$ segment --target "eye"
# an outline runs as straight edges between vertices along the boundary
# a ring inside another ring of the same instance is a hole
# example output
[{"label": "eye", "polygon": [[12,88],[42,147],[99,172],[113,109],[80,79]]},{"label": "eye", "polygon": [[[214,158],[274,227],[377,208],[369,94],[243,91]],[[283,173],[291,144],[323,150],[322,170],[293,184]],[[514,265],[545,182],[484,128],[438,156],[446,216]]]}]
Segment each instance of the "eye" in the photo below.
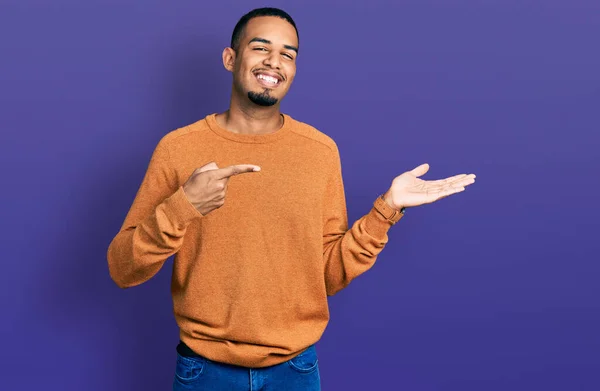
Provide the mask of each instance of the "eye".
[{"label": "eye", "polygon": [[265,50],[266,51],[267,49],[263,47],[257,47],[252,50],[257,50],[257,51],[261,50]]},{"label": "eye", "polygon": [[291,60],[293,60],[293,56],[289,54],[285,53],[284,52],[284,56],[285,56]]}]

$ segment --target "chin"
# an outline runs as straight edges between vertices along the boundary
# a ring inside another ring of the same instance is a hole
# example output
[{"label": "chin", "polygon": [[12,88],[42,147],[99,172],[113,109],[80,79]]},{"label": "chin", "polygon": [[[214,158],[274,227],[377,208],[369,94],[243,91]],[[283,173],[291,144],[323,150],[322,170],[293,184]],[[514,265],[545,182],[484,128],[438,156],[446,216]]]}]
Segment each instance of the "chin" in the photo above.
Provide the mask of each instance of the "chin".
[{"label": "chin", "polygon": [[262,88],[262,89],[254,91],[248,91],[246,95],[250,101],[258,106],[266,107],[270,107],[274,106],[280,102],[280,97],[276,96],[271,93],[271,90]]}]

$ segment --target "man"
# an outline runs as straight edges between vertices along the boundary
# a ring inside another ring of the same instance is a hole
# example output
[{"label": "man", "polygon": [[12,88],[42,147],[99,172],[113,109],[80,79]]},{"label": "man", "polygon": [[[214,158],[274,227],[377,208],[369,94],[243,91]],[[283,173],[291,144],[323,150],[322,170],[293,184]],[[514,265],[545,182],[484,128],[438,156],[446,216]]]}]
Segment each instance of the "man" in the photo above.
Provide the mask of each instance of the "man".
[{"label": "man", "polygon": [[234,29],[231,46],[223,51],[223,65],[234,75],[229,109],[223,113],[209,115],[197,122],[166,134],[157,145],[142,183],[121,229],[109,246],[107,257],[111,276],[120,287],[131,287],[145,282],[158,272],[168,257],[175,254],[171,287],[175,316],[180,333],[173,390],[320,390],[320,378],[315,343],[321,338],[329,319],[327,297],[335,294],[372,266],[388,239],[387,232],[403,215],[405,208],[432,202],[462,190],[474,181],[475,176],[463,174],[442,180],[424,181],[418,178],[428,171],[426,163],[393,179],[390,188],[374,200],[373,208],[349,229],[339,153],[335,142],[325,134],[280,112],[280,103],[292,84],[296,71],[299,40],[295,23],[286,12],[274,8],[260,8],[243,16]]}]

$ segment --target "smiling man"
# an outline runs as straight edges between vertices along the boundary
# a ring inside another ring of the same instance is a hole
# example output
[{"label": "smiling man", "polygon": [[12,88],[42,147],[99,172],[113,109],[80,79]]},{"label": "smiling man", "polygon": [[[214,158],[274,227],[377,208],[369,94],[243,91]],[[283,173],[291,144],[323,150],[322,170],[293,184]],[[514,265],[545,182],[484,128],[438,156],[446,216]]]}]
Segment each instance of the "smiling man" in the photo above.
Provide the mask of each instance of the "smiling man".
[{"label": "smiling man", "polygon": [[217,123],[225,128],[236,133],[257,134],[275,132],[283,126],[284,116],[280,114],[280,102],[289,89],[295,76],[299,37],[293,20],[288,14],[280,10],[271,8],[265,8],[252,11],[241,19],[234,29],[230,47],[223,50],[223,61],[225,68],[233,74],[233,82],[230,106],[228,111],[216,116]]},{"label": "smiling man", "polygon": [[474,175],[461,174],[443,180],[425,181],[418,178],[428,171],[427,163],[392,179],[390,188],[374,197],[373,207],[349,228],[339,152],[334,140],[313,127],[280,112],[280,104],[295,78],[299,39],[294,21],[286,12],[273,8],[260,8],[245,15],[234,28],[231,44],[222,54],[224,67],[234,75],[229,109],[221,114],[213,113],[194,123],[166,134],[156,146],[144,178],[122,227],[110,244],[107,255],[110,274],[117,285],[124,288],[138,285],[152,278],[170,256],[175,255],[171,285],[175,318],[180,330],[173,390],[264,390],[307,391],[320,390],[320,375],[315,344],[321,337],[329,321],[328,298],[348,286],[351,281],[372,267],[388,240],[388,230],[403,217],[405,208],[429,203],[461,191],[474,181]]},{"label": "smiling man", "polygon": [[[248,91],[248,99],[259,106],[271,106],[277,104],[279,99],[271,94],[271,89],[280,89],[279,94],[281,98],[287,92],[295,73],[295,58],[298,52],[297,46],[284,44],[282,56],[289,64],[282,69],[260,66],[251,72],[256,78],[259,84],[264,88],[264,92]],[[245,58],[246,61],[262,62],[264,56],[273,46],[273,42],[267,39],[258,36],[251,39],[248,43],[250,50],[256,53],[250,53]],[[235,57],[235,51],[233,54],[231,48],[227,48],[224,52],[224,60],[227,68],[232,72],[235,70],[232,61]],[[281,24],[280,20],[269,18],[263,22],[263,25],[274,24]],[[290,75],[290,80],[286,79],[285,73]],[[250,30],[252,32],[252,26],[257,23],[251,23]]]}]

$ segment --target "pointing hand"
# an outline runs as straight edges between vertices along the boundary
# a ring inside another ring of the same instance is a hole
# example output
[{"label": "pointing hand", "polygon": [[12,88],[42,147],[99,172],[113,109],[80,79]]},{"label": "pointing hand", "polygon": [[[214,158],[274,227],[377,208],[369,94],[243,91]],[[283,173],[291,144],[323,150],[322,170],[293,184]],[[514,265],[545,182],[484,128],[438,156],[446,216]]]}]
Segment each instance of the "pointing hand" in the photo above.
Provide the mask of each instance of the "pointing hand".
[{"label": "pointing hand", "polygon": [[228,181],[231,176],[254,171],[260,171],[260,167],[255,165],[247,164],[234,165],[223,168],[218,168],[217,163],[211,162],[194,171],[183,186],[186,195],[188,199],[201,214],[205,215],[223,205],[227,188]]}]

